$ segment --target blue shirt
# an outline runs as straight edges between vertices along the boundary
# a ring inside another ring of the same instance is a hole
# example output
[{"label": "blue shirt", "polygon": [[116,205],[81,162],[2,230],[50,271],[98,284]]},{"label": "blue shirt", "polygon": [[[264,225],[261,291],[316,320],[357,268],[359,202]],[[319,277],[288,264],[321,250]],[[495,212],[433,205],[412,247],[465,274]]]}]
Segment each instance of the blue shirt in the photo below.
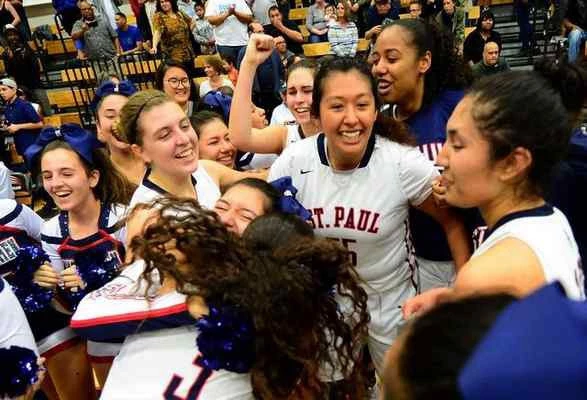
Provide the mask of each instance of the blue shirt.
[{"label": "blue shirt", "polygon": [[140,31],[136,26],[132,25],[127,25],[127,30],[123,31],[119,28],[116,29],[121,48],[125,51],[134,50],[137,46],[137,42],[143,40]]},{"label": "blue shirt", "polygon": [[[5,106],[5,117],[7,122],[11,124],[33,123],[40,122],[41,118],[30,103],[17,97],[13,102]],[[17,152],[21,155],[23,155],[27,147],[35,141],[41,129],[22,129],[13,134]]]}]

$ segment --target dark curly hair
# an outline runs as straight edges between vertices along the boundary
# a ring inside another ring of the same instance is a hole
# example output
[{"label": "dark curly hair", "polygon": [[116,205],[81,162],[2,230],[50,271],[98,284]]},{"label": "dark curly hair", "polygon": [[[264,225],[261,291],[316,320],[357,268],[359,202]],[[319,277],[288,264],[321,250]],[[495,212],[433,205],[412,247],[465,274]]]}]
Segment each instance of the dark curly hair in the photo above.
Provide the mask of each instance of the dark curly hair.
[{"label": "dark curly hair", "polygon": [[430,67],[424,76],[424,91],[423,106],[430,104],[443,91],[447,89],[463,89],[471,83],[472,79],[471,75],[458,51],[453,35],[443,30],[434,24],[420,19],[399,19],[384,27],[379,37],[386,31],[396,26],[407,32],[411,41],[409,44],[416,49],[418,57],[423,57],[429,50],[432,59]]},{"label": "dark curly hair", "polygon": [[[229,233],[214,212],[201,209],[196,200],[161,198],[150,204],[159,210],[159,216],[145,231],[142,237],[134,237],[130,245],[134,255],[145,260],[146,267],[142,277],[150,283],[153,270],[157,270],[161,277],[170,276],[177,282],[177,290],[188,295],[197,295],[207,300],[240,306],[252,316],[256,333],[255,361],[250,372],[254,392],[259,399],[283,399],[308,397],[317,399],[324,394],[325,385],[319,379],[319,368],[326,364],[358,383],[355,387],[359,399],[364,392],[359,375],[354,372],[354,366],[359,364],[359,348],[367,333],[367,294],[359,287],[357,275],[350,265],[346,251],[336,243],[325,239],[301,239],[272,251],[253,251],[239,238]],[[350,301],[351,306],[346,312],[340,311],[332,292]],[[177,249],[188,261],[180,264],[169,249]]]},{"label": "dark curly hair", "polygon": [[[312,114],[316,117],[320,117],[320,104],[324,96],[324,90],[325,82],[333,73],[347,73],[355,71],[362,75],[369,85],[370,90],[374,97],[376,109],[379,109],[381,105],[379,96],[377,90],[377,83],[370,71],[369,66],[366,62],[355,58],[345,57],[333,57],[324,59],[320,64],[314,80],[312,110]],[[408,132],[407,128],[404,124],[386,116],[382,113],[378,113],[373,129],[373,133],[402,144],[415,145],[415,138]]]}]

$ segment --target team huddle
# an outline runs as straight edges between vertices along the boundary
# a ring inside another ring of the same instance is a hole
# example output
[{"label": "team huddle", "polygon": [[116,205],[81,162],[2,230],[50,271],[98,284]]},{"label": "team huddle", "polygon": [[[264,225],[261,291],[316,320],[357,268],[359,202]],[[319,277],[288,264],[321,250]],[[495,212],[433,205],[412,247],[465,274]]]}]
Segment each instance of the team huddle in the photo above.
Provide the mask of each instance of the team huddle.
[{"label": "team huddle", "polygon": [[[427,335],[434,335],[434,318],[441,315],[481,315],[458,307],[493,307],[492,317],[555,281],[564,301],[585,301],[585,287],[579,249],[565,214],[547,202],[551,176],[566,151],[583,102],[568,101],[568,86],[585,98],[587,72],[569,64],[545,61],[532,71],[509,72],[479,80],[464,93],[453,45],[440,45],[431,28],[419,20],[400,20],[383,28],[367,61],[335,57],[316,63],[303,61],[288,70],[285,103],[296,122],[285,125],[256,125],[250,102],[256,68],[269,57],[274,46],[272,37],[253,33],[248,44],[230,106],[227,128],[235,147],[262,162],[243,172],[200,156],[201,134],[180,105],[160,90],[120,90],[125,83],[105,82],[97,100],[98,136],[74,124],[45,128],[25,153],[27,163],[60,212],[48,221],[14,200],[0,199],[0,352],[15,363],[3,362],[0,398],[32,399],[39,389],[47,399],[196,399],[365,399],[380,395],[387,399],[464,398],[475,390],[450,374],[441,385],[432,378],[418,379],[418,362],[443,368],[431,349],[426,362],[416,356],[415,345],[429,324]],[[454,328],[453,335],[470,335],[465,324]]]}]

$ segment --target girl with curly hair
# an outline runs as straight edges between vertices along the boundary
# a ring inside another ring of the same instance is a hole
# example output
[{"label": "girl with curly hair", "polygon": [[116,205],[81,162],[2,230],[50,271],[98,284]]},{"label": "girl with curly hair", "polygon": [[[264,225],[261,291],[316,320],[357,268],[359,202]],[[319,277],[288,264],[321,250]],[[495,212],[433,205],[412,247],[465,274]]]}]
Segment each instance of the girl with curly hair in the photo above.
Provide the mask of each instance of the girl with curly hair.
[{"label": "girl with curly hair", "polygon": [[[163,398],[215,399],[275,399],[324,398],[327,389],[318,375],[324,364],[333,366],[355,385],[351,398],[361,398],[363,387],[354,366],[359,364],[357,349],[364,337],[368,320],[365,292],[361,289],[343,248],[329,240],[311,238],[311,232],[301,219],[268,215],[253,222],[245,233],[246,243],[229,232],[213,212],[204,210],[192,199],[159,198],[151,207],[158,210],[157,217],[149,220],[141,237],[135,237],[130,246],[138,260],[125,269],[119,278],[82,301],[71,325],[90,337],[112,338],[124,331],[131,332],[114,364],[102,395],[103,399],[138,399]],[[335,296],[343,297],[348,305],[344,317],[340,312]],[[288,238],[286,242],[269,243],[278,236]],[[166,317],[175,311],[173,321]],[[159,361],[155,363],[144,363],[147,359]],[[277,227],[281,235],[274,234]]]},{"label": "girl with curly hair", "polygon": [[[375,45],[371,58],[373,75],[377,80],[377,91],[385,104],[382,111],[397,121],[403,121],[415,137],[421,152],[430,160],[434,162],[446,138],[446,124],[453,110],[464,95],[463,89],[467,84],[464,62],[459,55],[453,38],[443,32],[434,25],[417,19],[396,20],[383,29]],[[413,238],[419,269],[421,288],[426,289],[433,287],[447,286],[454,280],[455,268],[467,260],[453,260],[448,243],[441,226],[431,218],[418,210],[412,209],[410,213],[410,228]]]}]

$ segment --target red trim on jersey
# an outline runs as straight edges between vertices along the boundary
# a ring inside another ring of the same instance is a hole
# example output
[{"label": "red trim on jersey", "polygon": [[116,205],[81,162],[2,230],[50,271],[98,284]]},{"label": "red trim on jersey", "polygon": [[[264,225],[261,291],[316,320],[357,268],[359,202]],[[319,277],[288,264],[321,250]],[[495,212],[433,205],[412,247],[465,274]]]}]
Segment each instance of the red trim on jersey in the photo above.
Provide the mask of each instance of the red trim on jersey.
[{"label": "red trim on jersey", "polygon": [[82,320],[71,320],[70,327],[74,329],[85,328],[98,325],[104,325],[134,320],[143,320],[149,318],[156,318],[179,313],[187,311],[187,306],[184,302],[180,304],[160,309],[135,312],[128,313],[95,318]]},{"label": "red trim on jersey", "polygon": [[22,233],[22,232],[26,233],[25,231],[17,228],[4,225],[0,225],[0,231],[14,233]]},{"label": "red trim on jersey", "polygon": [[47,359],[48,359],[57,354],[67,349],[72,347],[78,343],[81,339],[80,337],[75,337],[61,343],[58,345],[53,347],[42,354],[40,355],[43,357]]},{"label": "red trim on jersey", "polygon": [[91,363],[102,364],[108,364],[112,363],[115,357],[116,356],[97,356],[89,355],[88,353],[88,359],[89,359]]},{"label": "red trim on jersey", "polygon": [[65,241],[58,247],[57,252],[60,253],[64,250],[72,250],[83,251],[94,247],[102,243],[106,242],[110,242],[114,244],[117,248],[123,246],[123,244],[112,236],[102,229],[97,230],[103,236],[98,240],[93,242],[86,245],[82,246],[69,245],[68,242],[72,239],[68,236]]}]

